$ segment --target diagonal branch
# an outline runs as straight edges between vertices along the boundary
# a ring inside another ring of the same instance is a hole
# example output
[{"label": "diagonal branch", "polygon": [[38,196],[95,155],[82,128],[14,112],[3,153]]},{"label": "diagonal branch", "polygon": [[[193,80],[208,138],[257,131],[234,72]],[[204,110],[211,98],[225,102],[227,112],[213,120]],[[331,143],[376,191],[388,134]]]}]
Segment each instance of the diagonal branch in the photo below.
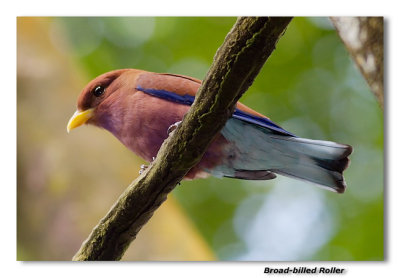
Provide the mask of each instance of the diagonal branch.
[{"label": "diagonal branch", "polygon": [[384,47],[383,43],[384,39],[384,26],[383,17],[331,17],[331,20],[344,44],[363,75],[372,91],[376,97],[382,109],[384,108],[384,82],[383,78],[384,74]]},{"label": "diagonal branch", "polygon": [[94,229],[72,260],[119,260],[144,224],[149,220],[156,209],[166,200],[168,193],[172,191],[190,169],[198,163],[208,146],[216,135],[223,127],[233,112],[237,101],[252,83],[267,59],[275,48],[276,43],[284,32],[291,19],[276,17],[271,18],[265,17],[256,18],[240,17],[237,21],[216,54],[205,79],[196,96],[195,102],[185,116],[181,124],[163,144],[158,153],[157,157],[150,167],[131,184],[119,198],[107,214]]}]

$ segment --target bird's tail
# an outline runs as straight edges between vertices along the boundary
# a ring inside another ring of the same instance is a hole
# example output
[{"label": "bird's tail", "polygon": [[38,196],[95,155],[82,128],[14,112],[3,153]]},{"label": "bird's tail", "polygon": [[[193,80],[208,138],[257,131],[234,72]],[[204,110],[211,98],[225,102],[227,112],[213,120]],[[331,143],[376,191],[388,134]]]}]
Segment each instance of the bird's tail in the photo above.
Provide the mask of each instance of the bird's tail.
[{"label": "bird's tail", "polygon": [[281,165],[275,169],[270,169],[270,171],[279,174],[308,181],[324,187],[327,189],[341,193],[345,192],[346,184],[343,175],[343,171],[347,168],[349,161],[348,157],[352,152],[351,146],[328,141],[324,141],[285,136],[277,136],[271,135],[271,139],[278,145],[285,150],[285,154],[288,156]]},{"label": "bird's tail", "polygon": [[232,148],[231,153],[234,158],[227,163],[211,172],[212,175],[251,180],[265,180],[275,178],[275,173],[311,182],[321,186],[326,189],[340,193],[344,192],[346,185],[343,175],[343,171],[347,168],[349,161],[348,157],[352,152],[352,147],[348,145],[333,142],[307,139],[297,137],[273,132],[268,129],[258,127],[236,119],[229,119],[222,132],[223,136],[231,143]]}]

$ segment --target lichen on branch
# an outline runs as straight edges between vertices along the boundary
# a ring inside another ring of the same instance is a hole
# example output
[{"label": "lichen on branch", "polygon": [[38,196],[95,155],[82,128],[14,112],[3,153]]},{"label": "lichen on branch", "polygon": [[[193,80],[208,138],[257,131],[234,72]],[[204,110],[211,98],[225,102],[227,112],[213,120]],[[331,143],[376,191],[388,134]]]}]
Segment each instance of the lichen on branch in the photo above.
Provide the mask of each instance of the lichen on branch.
[{"label": "lichen on branch", "polygon": [[384,37],[383,30],[383,17],[331,17],[331,20],[338,32],[338,33],[353,59],[357,65],[377,99],[382,109],[384,105],[384,88],[383,83],[384,59],[384,48],[383,41]]}]

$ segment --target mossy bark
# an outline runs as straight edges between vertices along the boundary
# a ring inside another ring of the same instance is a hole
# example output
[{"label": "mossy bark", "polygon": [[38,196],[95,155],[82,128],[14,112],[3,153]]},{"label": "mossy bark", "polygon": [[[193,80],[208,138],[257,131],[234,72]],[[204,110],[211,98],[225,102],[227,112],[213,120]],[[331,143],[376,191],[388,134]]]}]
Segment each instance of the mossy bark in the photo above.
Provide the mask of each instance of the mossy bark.
[{"label": "mossy bark", "polygon": [[216,135],[223,127],[233,112],[237,101],[252,83],[265,62],[275,48],[277,42],[292,18],[274,17],[240,17],[226,37],[222,46],[218,49],[213,62],[202,85],[199,89],[194,103],[180,125],[163,144],[156,158],[149,168],[132,183],[119,198],[107,214],[94,229],[72,260],[119,260],[144,224],[149,220],[156,209],[166,200],[168,193],[172,191],[190,169],[198,163],[208,146]]}]

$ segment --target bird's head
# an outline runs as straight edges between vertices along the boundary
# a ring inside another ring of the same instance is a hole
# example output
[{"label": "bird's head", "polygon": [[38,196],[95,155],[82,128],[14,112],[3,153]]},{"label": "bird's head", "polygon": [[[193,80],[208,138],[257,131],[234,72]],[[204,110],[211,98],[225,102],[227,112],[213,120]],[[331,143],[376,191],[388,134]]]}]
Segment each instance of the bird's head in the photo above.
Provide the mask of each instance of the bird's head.
[{"label": "bird's head", "polygon": [[134,70],[126,69],[125,69],[108,72],[103,74],[90,81],[82,91],[78,98],[77,105],[77,110],[70,119],[67,126],[67,132],[68,132],[75,128],[87,123],[96,124],[97,118],[97,111],[101,104],[111,100],[112,96],[122,87],[125,82],[124,74]]}]

